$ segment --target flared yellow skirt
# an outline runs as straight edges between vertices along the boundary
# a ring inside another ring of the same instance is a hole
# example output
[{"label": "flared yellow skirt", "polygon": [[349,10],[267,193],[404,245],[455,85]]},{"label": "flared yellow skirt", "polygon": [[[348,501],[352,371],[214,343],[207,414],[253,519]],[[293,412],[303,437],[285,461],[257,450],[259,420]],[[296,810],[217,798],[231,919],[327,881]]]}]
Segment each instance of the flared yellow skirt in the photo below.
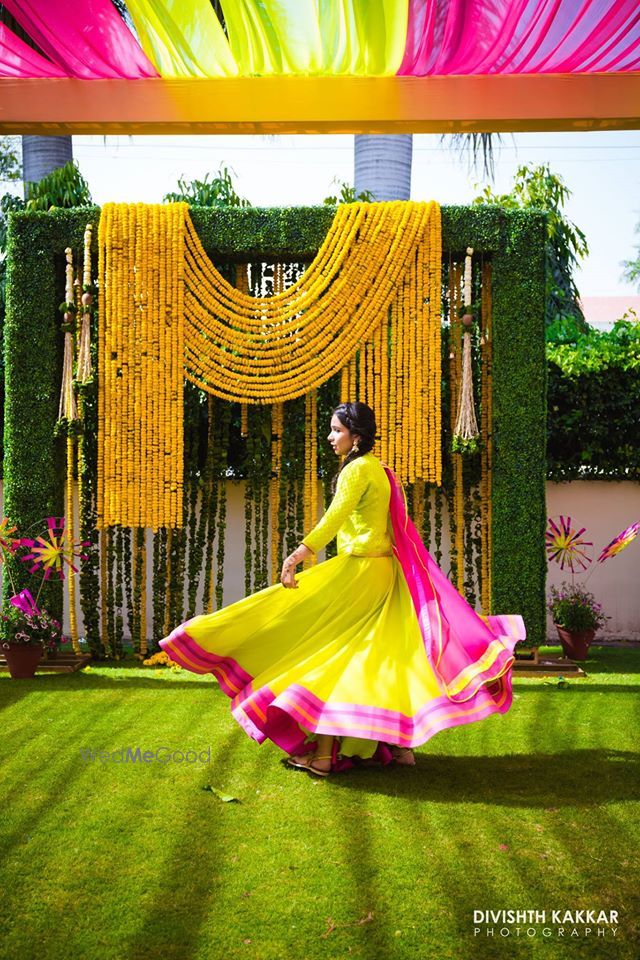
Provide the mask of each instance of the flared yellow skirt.
[{"label": "flared yellow skirt", "polygon": [[423,743],[442,728],[472,721],[509,707],[496,687],[492,692],[484,686],[469,704],[452,704],[429,660],[410,593],[401,566],[395,555],[368,557],[341,554],[296,574],[297,588],[291,589],[275,584],[210,614],[198,615],[178,627],[159,644],[175,662],[196,673],[212,673],[231,700],[232,715],[258,743],[270,739],[289,753],[303,752],[308,734],[330,734],[340,738],[342,755],[371,756],[378,742],[411,747]]}]

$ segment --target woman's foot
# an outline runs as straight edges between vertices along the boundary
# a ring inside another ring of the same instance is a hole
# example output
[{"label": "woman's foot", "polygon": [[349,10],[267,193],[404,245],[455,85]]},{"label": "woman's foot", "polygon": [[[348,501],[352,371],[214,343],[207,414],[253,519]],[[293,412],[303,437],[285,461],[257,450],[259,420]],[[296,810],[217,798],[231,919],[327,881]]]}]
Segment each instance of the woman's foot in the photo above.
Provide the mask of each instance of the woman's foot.
[{"label": "woman's foot", "polygon": [[300,768],[306,769],[319,775],[325,775],[331,771],[334,737],[330,735],[318,735],[316,739],[316,750],[302,755],[296,755],[289,758],[288,764]]},{"label": "woman's foot", "polygon": [[290,757],[288,761],[288,765],[301,769],[305,769],[310,772],[320,776],[326,776],[330,773],[332,764],[332,755],[318,756],[314,754],[309,754],[304,757]]},{"label": "woman's foot", "polygon": [[411,748],[396,746],[398,745],[391,745],[391,751],[396,764],[400,765],[415,766],[415,757]]},{"label": "woman's foot", "polygon": [[315,751],[311,751],[304,754],[298,755],[299,754],[289,755],[288,759],[297,763],[303,763],[307,761],[315,755]]}]

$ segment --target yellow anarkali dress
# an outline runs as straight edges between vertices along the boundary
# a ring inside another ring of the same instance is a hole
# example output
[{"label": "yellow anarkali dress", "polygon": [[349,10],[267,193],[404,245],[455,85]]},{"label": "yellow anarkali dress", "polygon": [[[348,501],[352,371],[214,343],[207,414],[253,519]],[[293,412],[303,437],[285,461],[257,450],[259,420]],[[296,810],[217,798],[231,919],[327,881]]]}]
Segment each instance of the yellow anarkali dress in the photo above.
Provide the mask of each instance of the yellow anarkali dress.
[{"label": "yellow anarkali dress", "polygon": [[[192,617],[159,643],[172,659],[190,671],[213,674],[231,699],[231,713],[247,734],[260,743],[269,738],[289,754],[308,752],[314,734],[334,734],[334,770],[351,766],[350,757],[373,757],[386,764],[392,757],[387,745],[418,746],[445,727],[477,720],[493,712],[505,712],[511,702],[509,669],[514,659],[511,648],[522,632],[520,617],[512,618],[502,636],[496,636],[454,590],[454,597],[488,634],[470,660],[457,639],[455,651],[446,618],[437,610],[441,642],[436,655],[404,573],[409,568],[399,560],[396,539],[406,539],[406,530],[400,527],[399,486],[393,474],[371,451],[346,464],[339,475],[335,496],[321,520],[301,541],[317,553],[337,535],[337,555],[297,574],[297,590],[275,584],[215,612]],[[455,677],[446,678],[437,670],[437,661],[448,648],[456,658]],[[389,511],[393,493],[396,512]],[[469,691],[468,703],[461,694]]]}]

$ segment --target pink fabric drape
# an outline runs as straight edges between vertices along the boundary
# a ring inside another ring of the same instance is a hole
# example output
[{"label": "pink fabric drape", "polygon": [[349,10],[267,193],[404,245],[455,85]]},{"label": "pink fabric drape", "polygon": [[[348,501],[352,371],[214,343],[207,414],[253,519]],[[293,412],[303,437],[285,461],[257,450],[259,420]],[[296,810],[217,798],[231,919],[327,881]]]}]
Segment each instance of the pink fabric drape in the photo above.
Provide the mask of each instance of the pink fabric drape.
[{"label": "pink fabric drape", "polygon": [[66,77],[65,71],[42,56],[31,48],[8,28],[0,22],[0,75],[4,77]]},{"label": "pink fabric drape", "polygon": [[520,73],[570,73],[627,71],[640,69],[640,5],[637,0],[410,0],[406,51],[398,75],[430,75]]},{"label": "pink fabric drape", "polygon": [[[125,78],[132,79],[158,77],[157,72],[109,0],[84,0],[71,4],[64,0],[5,0],[4,5],[46,57],[62,70],[62,74],[38,71],[46,69],[42,63],[43,58],[23,56],[21,66],[26,72],[7,74],[32,77],[65,75],[85,79]],[[18,66],[14,60],[13,70]]]},{"label": "pink fabric drape", "polygon": [[407,512],[403,491],[392,470],[385,465],[391,488],[390,510],[395,540],[394,553],[399,561],[413,601],[428,657],[437,674],[448,697],[454,702],[468,701],[482,685],[502,676],[505,682],[510,683],[509,669],[514,660],[513,650],[517,641],[527,638],[522,616],[514,614],[481,618],[452,585],[429,554]]}]

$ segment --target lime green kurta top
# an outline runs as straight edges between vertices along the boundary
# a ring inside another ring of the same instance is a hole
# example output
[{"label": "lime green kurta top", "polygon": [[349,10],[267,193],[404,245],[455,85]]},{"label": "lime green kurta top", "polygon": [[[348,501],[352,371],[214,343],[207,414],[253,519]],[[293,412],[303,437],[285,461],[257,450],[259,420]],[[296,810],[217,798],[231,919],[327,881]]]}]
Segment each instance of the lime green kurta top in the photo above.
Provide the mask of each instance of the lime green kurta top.
[{"label": "lime green kurta top", "polygon": [[337,554],[351,554],[355,556],[377,556],[392,555],[393,534],[389,506],[391,491],[388,477],[380,460],[373,453],[368,452],[348,463],[340,472],[333,500],[321,520],[301,541],[316,554],[337,535]]}]

